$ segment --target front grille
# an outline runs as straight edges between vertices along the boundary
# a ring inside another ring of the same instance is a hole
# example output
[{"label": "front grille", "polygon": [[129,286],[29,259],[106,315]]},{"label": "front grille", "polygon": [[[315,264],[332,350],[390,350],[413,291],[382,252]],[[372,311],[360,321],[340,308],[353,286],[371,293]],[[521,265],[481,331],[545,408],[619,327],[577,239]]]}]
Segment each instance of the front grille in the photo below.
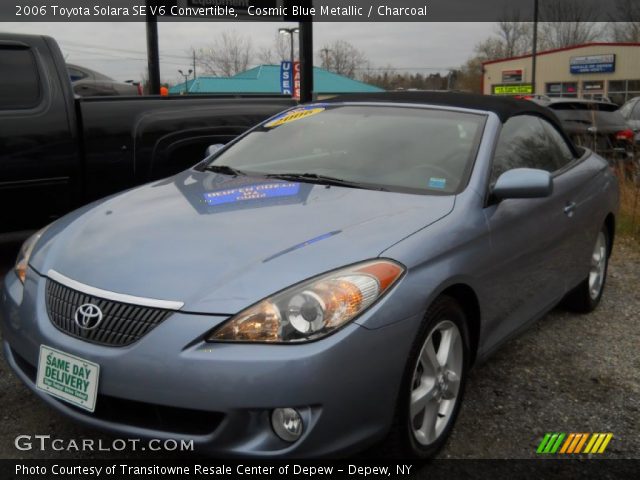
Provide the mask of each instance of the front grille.
[{"label": "front grille", "polygon": [[[173,312],[169,310],[134,305],[108,300],[77,291],[48,278],[46,288],[46,304],[49,317],[54,326],[60,330],[70,335],[93,343],[110,346],[126,346],[135,342],[169,317]],[[103,317],[98,326],[91,330],[81,328],[75,321],[75,315],[77,308],[86,303],[94,304],[102,310]]]},{"label": "front grille", "polygon": [[[164,432],[192,435],[205,435],[215,431],[226,415],[220,412],[188,409],[123,399],[102,394],[98,394],[95,411],[91,414],[85,410],[52,397],[56,401],[84,415],[110,422]],[[11,353],[16,364],[34,385],[36,382],[37,372],[34,366],[11,348]]]}]

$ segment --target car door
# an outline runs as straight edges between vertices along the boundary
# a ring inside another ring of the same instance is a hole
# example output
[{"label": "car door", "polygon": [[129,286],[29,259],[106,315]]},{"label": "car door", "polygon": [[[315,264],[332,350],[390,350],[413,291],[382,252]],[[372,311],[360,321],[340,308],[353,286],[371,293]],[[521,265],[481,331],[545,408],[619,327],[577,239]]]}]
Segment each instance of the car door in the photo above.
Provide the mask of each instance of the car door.
[{"label": "car door", "polygon": [[72,179],[77,176],[78,160],[76,143],[70,127],[70,119],[61,84],[55,74],[55,62],[41,38],[28,42],[0,39],[0,233],[38,228],[51,221],[54,216],[71,208],[74,194]]},{"label": "car door", "polygon": [[583,280],[587,275],[594,244],[600,226],[593,218],[593,213],[599,210],[597,203],[600,195],[600,189],[598,183],[604,165],[590,154],[581,149],[576,155],[565,139],[555,127],[548,122],[540,119],[548,135],[550,152],[556,158],[557,170],[553,172],[554,192],[561,204],[565,217],[563,222],[566,226],[566,233],[559,256],[559,263],[564,281],[564,287],[567,292]]},{"label": "car door", "polygon": [[[484,290],[489,299],[487,317],[491,320],[487,326],[487,345],[499,342],[551,307],[562,298],[566,290],[565,271],[572,261],[567,255],[572,249],[573,233],[571,222],[573,214],[568,200],[574,181],[567,176],[560,178],[563,174],[561,162],[541,118],[534,116],[523,115],[511,118],[503,127],[494,154],[491,175],[491,183],[495,182],[501,173],[514,168],[533,168],[560,173],[553,178],[554,188],[553,194],[545,198],[492,200],[489,195],[484,211],[491,235],[492,255],[496,260],[482,280]],[[572,154],[565,162],[575,160]]]}]

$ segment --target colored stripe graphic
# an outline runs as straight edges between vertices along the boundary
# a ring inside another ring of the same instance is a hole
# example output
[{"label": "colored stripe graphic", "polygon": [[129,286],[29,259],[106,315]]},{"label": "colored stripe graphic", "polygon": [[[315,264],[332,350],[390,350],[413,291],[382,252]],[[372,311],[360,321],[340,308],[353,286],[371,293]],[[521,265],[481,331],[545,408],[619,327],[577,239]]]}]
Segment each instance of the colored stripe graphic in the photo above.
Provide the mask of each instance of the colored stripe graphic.
[{"label": "colored stripe graphic", "polygon": [[576,435],[575,433],[570,433],[567,438],[561,449],[559,453],[562,454],[567,453],[567,450],[573,441]]},{"label": "colored stripe graphic", "polygon": [[581,435],[582,437],[578,444],[576,446],[574,453],[580,453],[589,435],[588,433],[582,433]]},{"label": "colored stripe graphic", "polygon": [[591,438],[587,444],[587,448],[584,449],[584,453],[591,453],[591,450],[595,444],[598,439],[599,435],[596,433],[594,433],[591,437]]},{"label": "colored stripe graphic", "polygon": [[582,453],[589,454],[603,454],[609,443],[613,437],[613,433],[571,433],[567,434],[558,432],[546,433],[537,448],[536,453],[541,454],[578,454]]},{"label": "colored stripe graphic", "polygon": [[551,435],[550,433],[547,433],[543,438],[538,447],[536,451],[537,454],[543,453],[543,451]]},{"label": "colored stripe graphic", "polygon": [[612,433],[608,433],[607,435],[606,433],[606,437],[597,453],[600,454],[604,453],[605,450],[609,443],[613,437],[613,435]]},{"label": "colored stripe graphic", "polygon": [[565,437],[566,433],[547,433],[539,445],[536,453],[551,454],[555,454],[559,448],[562,443],[562,441]]}]

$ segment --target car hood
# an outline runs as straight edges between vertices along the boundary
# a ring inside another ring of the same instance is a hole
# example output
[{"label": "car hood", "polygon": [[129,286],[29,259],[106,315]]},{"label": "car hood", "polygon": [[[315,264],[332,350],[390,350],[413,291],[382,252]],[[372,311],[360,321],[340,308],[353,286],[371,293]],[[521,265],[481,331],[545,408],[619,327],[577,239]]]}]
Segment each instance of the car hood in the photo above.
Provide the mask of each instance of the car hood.
[{"label": "car hood", "polygon": [[31,265],[43,275],[53,270],[78,282],[101,289],[141,297],[183,302],[183,311],[207,313],[232,314],[269,295],[312,276],[356,262],[379,256],[383,250],[450,213],[455,201],[455,196],[434,196],[386,192],[248,177],[234,177],[190,170],[168,179],[143,186],[115,196],[73,213],[54,224],[45,234],[33,253]]}]

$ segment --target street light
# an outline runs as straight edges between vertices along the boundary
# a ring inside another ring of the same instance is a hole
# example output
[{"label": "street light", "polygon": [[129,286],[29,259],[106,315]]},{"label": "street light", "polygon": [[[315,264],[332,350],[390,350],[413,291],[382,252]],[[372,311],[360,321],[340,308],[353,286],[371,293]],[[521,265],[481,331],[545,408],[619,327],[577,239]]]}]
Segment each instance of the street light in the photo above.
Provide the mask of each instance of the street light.
[{"label": "street light", "polygon": [[279,28],[279,33],[282,35],[290,35],[291,42],[290,43],[290,58],[292,65],[294,61],[294,34],[300,33],[299,32],[299,28]]},{"label": "street light", "polygon": [[327,70],[331,70],[330,62],[330,58],[329,55],[332,51],[331,49],[324,47],[321,51],[323,55],[323,63],[322,67]]},{"label": "street light", "polygon": [[192,74],[193,70],[191,69],[189,69],[187,74],[183,73],[184,72],[180,69],[177,71],[183,76],[185,80],[184,82],[185,88],[184,93],[188,93],[188,79],[191,74]]}]

